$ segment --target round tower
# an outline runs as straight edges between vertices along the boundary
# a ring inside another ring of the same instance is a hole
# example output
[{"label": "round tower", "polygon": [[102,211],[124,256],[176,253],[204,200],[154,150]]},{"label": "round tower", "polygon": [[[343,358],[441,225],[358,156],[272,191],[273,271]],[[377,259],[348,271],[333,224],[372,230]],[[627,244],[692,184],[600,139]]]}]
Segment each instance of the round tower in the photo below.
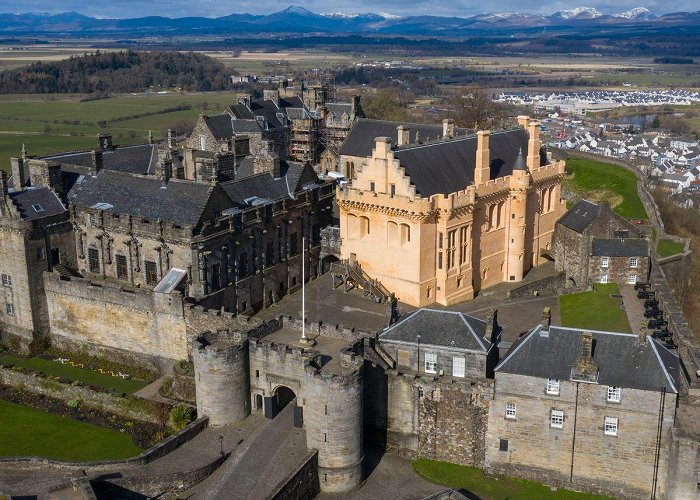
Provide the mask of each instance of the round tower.
[{"label": "round tower", "polygon": [[517,282],[523,279],[525,267],[525,241],[528,191],[530,184],[530,175],[521,149],[514,163],[510,183],[510,192],[509,196],[510,214],[508,221],[508,226],[506,247],[508,252],[506,274],[503,278],[506,281]]},{"label": "round tower", "polygon": [[249,397],[249,379],[247,343],[242,344],[235,342],[218,339],[215,334],[205,333],[195,339],[193,343],[192,355],[195,373],[196,400],[198,416],[208,416],[210,426],[220,426],[240,422],[250,414]]},{"label": "round tower", "polygon": [[307,430],[307,446],[318,450],[319,479],[321,490],[325,492],[340,493],[351,491],[361,486],[364,454],[363,445],[363,391],[362,358],[348,350],[341,353],[341,368],[339,374],[307,366],[307,391],[304,409],[305,426]]}]

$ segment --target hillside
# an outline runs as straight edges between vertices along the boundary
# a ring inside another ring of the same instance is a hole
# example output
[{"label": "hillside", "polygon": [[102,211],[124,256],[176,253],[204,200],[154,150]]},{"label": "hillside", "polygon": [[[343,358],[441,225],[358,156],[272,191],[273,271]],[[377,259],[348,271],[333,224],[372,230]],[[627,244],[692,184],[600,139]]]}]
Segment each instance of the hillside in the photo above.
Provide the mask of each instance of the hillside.
[{"label": "hillside", "polygon": [[204,55],[192,53],[166,52],[140,52],[130,51],[103,53],[98,52],[96,54],[73,57],[62,61],[32,64],[26,67],[0,73],[0,93],[6,94],[23,93],[78,93],[141,92],[150,87],[170,88],[177,87],[190,91],[225,90],[228,86],[227,75],[222,64]]}]

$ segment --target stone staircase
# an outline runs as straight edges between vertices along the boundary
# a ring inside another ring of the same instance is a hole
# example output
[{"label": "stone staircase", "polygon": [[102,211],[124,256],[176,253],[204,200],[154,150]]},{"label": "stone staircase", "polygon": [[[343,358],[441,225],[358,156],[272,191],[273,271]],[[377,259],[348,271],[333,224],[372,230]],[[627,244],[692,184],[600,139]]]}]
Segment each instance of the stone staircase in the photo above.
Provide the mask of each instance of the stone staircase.
[{"label": "stone staircase", "polygon": [[333,285],[335,289],[343,285],[345,293],[357,287],[362,290],[364,296],[378,303],[389,303],[395,300],[394,295],[390,292],[376,279],[371,278],[362,268],[357,262],[351,262],[348,260],[342,260],[332,264],[330,271],[333,277]]}]

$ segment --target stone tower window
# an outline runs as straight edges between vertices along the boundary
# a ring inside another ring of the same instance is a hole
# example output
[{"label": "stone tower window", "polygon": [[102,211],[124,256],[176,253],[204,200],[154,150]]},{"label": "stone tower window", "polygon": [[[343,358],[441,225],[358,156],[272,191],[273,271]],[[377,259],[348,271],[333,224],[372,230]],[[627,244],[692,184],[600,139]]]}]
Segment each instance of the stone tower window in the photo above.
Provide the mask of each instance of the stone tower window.
[{"label": "stone tower window", "polygon": [[145,261],[144,266],[145,270],[145,274],[146,284],[151,285],[155,285],[158,280],[156,263],[152,261]]},{"label": "stone tower window", "polygon": [[89,268],[90,272],[96,273],[100,271],[99,256],[99,251],[95,248],[88,248],[88,258]]},{"label": "stone tower window", "polygon": [[122,255],[116,255],[116,272],[117,278],[122,279],[127,279],[128,277],[127,261],[126,256]]}]

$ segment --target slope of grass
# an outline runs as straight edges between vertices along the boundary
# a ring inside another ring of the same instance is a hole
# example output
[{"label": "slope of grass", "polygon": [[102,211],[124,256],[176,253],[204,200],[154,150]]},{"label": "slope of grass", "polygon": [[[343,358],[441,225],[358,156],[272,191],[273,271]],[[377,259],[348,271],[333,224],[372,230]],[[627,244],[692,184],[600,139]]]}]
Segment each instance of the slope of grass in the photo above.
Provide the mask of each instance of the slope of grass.
[{"label": "slope of grass", "polygon": [[554,491],[548,486],[531,481],[511,478],[502,476],[494,477],[485,476],[481,469],[425,459],[417,459],[412,462],[414,471],[420,476],[429,481],[459,490],[466,490],[484,500],[581,500],[604,499],[608,497],[582,493],[561,489]]},{"label": "slope of grass", "polygon": [[4,364],[24,367],[37,372],[42,372],[48,375],[56,376],[81,382],[85,384],[92,385],[108,389],[113,389],[118,392],[131,394],[139,390],[147,385],[147,381],[124,379],[95,371],[80,368],[36,357],[27,359],[5,354],[0,357],[0,361]]},{"label": "slope of grass", "polygon": [[632,333],[625,311],[620,306],[622,299],[610,297],[611,294],[619,294],[619,287],[613,283],[607,284],[595,284],[593,291],[560,296],[559,301],[562,326],[576,328],[622,332],[627,333]]},{"label": "slope of grass", "polygon": [[661,258],[666,257],[680,253],[684,252],[685,246],[683,243],[676,242],[672,240],[663,239],[658,242],[657,251],[659,257]]},{"label": "slope of grass", "polygon": [[135,445],[129,435],[108,429],[12,403],[0,400],[0,456],[39,456],[53,459],[71,461],[88,461],[122,459],[138,455],[142,450]]},{"label": "slope of grass", "polygon": [[569,175],[564,180],[565,188],[593,201],[610,201],[614,211],[620,215],[629,219],[644,219],[648,218],[637,191],[637,178],[633,173],[619,166],[613,164],[581,158],[572,157],[567,160],[567,171]]}]

